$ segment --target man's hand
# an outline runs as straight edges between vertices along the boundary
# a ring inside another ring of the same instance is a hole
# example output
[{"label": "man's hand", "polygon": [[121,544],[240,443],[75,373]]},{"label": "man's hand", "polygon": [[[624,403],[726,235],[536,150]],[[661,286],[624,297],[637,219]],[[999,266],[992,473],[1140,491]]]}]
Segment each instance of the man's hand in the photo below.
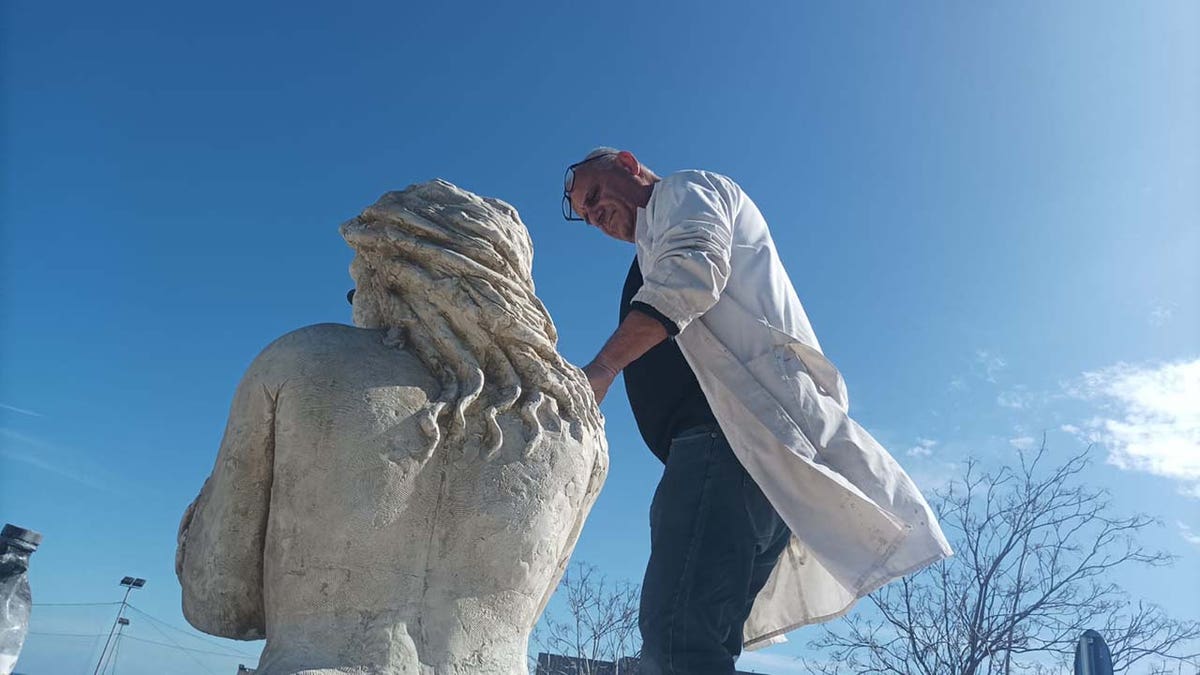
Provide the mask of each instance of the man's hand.
[{"label": "man's hand", "polygon": [[617,372],[614,368],[603,363],[598,360],[594,360],[583,368],[593,392],[597,405],[599,405],[605,397],[608,390],[615,379]]},{"label": "man's hand", "polygon": [[619,372],[650,349],[668,337],[667,330],[659,320],[644,312],[635,309],[630,311],[615,333],[611,336],[595,359],[583,368],[595,396],[597,406],[601,403],[609,388]]}]

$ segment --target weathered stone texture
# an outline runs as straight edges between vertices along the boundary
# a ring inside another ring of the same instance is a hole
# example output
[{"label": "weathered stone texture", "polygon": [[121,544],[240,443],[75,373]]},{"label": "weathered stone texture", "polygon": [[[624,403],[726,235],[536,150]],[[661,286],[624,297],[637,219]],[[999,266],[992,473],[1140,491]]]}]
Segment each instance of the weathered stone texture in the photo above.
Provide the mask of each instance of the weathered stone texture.
[{"label": "weathered stone texture", "polygon": [[181,522],[177,560],[186,618],[201,631],[238,639],[267,638],[258,673],[265,675],[300,673],[524,673],[528,635],[556,585],[608,469],[603,423],[582,373],[556,353],[554,325],[533,292],[529,236],[512,206],[435,181],[388,194],[341,229],[356,255],[350,271],[356,282],[353,327],[328,323],[299,329],[276,340],[255,359],[238,386],[215,468]]}]

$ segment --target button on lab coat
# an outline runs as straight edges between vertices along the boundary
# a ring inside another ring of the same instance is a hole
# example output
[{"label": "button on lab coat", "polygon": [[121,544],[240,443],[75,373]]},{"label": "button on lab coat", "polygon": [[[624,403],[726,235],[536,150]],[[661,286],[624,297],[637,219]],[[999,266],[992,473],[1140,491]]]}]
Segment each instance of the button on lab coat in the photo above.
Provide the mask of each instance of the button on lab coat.
[{"label": "button on lab coat", "polygon": [[744,628],[744,647],[752,650],[781,640],[784,633],[805,625],[830,620],[847,612],[858,599],[891,581],[953,554],[933,514],[915,484],[888,452],[848,415],[848,395],[840,373],[823,354],[805,312],[778,255],[764,218],[749,197],[729,178],[705,171],[682,171],[657,182],[646,208],[637,210],[636,243],[644,284],[633,300],[649,304],[681,328],[677,340],[737,457],[792,531],[792,539],[756,600]]}]

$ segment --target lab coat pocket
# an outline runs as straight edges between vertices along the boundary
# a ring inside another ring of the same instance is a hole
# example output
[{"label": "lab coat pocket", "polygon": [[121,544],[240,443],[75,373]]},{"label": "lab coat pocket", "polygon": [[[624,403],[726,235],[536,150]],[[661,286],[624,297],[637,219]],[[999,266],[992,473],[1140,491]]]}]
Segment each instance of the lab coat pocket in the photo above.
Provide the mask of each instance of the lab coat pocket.
[{"label": "lab coat pocket", "polygon": [[769,350],[747,362],[745,366],[757,386],[739,394],[747,409],[751,411],[775,438],[784,444],[792,452],[811,462],[816,458],[816,450],[802,432],[804,424],[803,407],[799,405],[802,398],[797,389],[796,380],[781,361],[778,347]]},{"label": "lab coat pocket", "polygon": [[842,403],[845,399],[843,386],[838,371],[819,372],[816,378],[811,364],[814,354],[818,360],[817,366],[828,363],[820,353],[800,343],[786,343],[775,346],[772,351],[780,389],[779,397],[782,404],[805,436],[815,448],[818,458],[823,454],[845,413]]}]

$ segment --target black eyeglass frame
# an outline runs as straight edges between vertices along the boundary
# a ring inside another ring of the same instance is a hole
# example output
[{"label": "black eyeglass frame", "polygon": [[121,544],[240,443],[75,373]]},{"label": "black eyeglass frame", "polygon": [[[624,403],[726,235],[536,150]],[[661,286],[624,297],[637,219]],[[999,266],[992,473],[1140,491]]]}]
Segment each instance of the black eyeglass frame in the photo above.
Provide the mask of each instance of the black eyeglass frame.
[{"label": "black eyeglass frame", "polygon": [[574,186],[575,175],[574,173],[576,168],[591,161],[602,158],[615,156],[620,153],[613,152],[609,152],[590,157],[568,166],[564,175],[564,192],[562,200],[562,212],[565,220],[570,221],[585,222],[585,219],[576,214],[570,202],[570,194]]}]

